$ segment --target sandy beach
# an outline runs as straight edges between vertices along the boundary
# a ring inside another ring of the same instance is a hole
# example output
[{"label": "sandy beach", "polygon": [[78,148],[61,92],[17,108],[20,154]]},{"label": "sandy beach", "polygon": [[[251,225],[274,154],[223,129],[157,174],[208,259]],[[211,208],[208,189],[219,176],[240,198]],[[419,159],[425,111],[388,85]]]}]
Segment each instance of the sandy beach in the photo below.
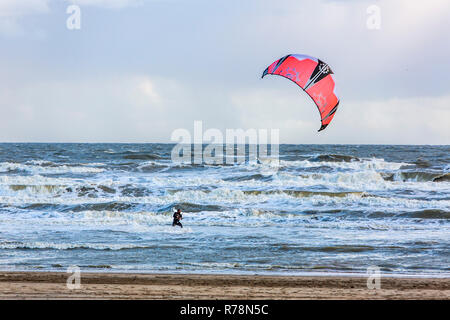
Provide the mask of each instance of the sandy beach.
[{"label": "sandy beach", "polygon": [[327,277],[305,276],[245,276],[227,275],[155,274],[83,273],[81,277],[81,288],[71,290],[67,288],[66,283],[69,274],[50,272],[0,272],[0,299],[169,299],[314,299],[450,299],[450,279],[432,278],[381,278],[381,290],[368,290],[365,277]]}]

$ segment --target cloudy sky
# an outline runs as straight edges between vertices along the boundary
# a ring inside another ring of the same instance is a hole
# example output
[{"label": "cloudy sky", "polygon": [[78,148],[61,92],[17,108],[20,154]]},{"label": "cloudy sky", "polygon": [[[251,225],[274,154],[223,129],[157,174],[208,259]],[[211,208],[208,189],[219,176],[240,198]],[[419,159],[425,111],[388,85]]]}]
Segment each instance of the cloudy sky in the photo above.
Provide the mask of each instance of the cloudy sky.
[{"label": "cloudy sky", "polygon": [[[447,36],[450,31],[450,2],[446,0],[415,1],[407,0],[314,0],[0,0],[0,142],[170,142],[171,133],[178,128],[193,130],[193,120],[202,120],[204,128],[280,129],[280,140],[284,143],[450,144],[450,43]],[[324,132],[317,133],[321,118],[309,97],[288,80],[278,77],[259,78],[262,72],[271,62],[289,53],[301,53],[316,56],[330,64],[335,73],[341,104],[333,121]],[[77,4],[81,11],[81,30],[69,30],[66,25],[68,17],[67,6]],[[380,29],[368,29],[374,13],[369,9],[375,5],[380,11]]]}]

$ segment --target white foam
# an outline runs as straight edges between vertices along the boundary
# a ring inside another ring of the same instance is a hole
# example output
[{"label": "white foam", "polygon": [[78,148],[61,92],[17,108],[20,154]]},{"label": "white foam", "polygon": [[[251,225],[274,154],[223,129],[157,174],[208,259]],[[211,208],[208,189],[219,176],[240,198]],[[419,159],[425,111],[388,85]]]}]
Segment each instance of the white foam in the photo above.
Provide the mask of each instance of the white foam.
[{"label": "white foam", "polygon": [[82,248],[86,248],[98,250],[120,250],[124,249],[145,248],[145,246],[136,245],[130,244],[125,244],[107,243],[109,244],[101,243],[67,243],[45,242],[10,242],[4,243],[0,243],[0,249],[16,249],[20,248],[35,249],[53,249],[64,250]]},{"label": "white foam", "polygon": [[372,170],[397,170],[409,163],[397,162],[388,162],[383,159],[377,158],[368,158],[364,159],[360,159],[360,161],[339,162],[335,162],[323,161],[315,162],[307,160],[302,160],[292,161],[280,160],[280,166],[303,168],[310,168],[326,166],[334,168],[347,169],[351,169],[359,171]]},{"label": "white foam", "polygon": [[38,161],[34,160],[33,164],[24,164],[18,163],[4,162],[0,163],[0,172],[5,172],[18,170],[19,171],[25,171],[34,174],[57,174],[72,173],[76,174],[89,173],[97,173],[104,172],[106,169],[93,167],[79,166],[58,165],[48,166],[43,166],[41,165],[47,161]]}]

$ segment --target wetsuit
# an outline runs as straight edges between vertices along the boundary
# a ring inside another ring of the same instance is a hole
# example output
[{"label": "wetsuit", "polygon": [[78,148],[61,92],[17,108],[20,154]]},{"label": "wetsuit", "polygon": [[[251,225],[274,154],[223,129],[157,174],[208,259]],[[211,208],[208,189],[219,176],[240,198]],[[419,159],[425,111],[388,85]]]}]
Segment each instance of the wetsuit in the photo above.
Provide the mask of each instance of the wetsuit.
[{"label": "wetsuit", "polygon": [[173,222],[172,226],[176,226],[177,225],[181,227],[182,229],[183,227],[180,221],[182,218],[182,217],[181,213],[175,212],[173,216]]}]

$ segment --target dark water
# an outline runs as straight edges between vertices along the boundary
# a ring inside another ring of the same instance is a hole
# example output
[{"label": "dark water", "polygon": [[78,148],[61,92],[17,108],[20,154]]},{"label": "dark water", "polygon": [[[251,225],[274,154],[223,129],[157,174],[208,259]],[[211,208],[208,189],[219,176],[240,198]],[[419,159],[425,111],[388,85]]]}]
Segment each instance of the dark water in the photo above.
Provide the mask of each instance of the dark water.
[{"label": "dark water", "polygon": [[[369,266],[379,266],[384,273],[450,275],[450,146],[286,145],[280,145],[280,165],[274,165],[273,159],[248,160],[234,165],[179,164],[171,161],[172,144],[0,144],[0,270],[64,270],[71,265],[78,265],[84,270],[103,271],[242,273],[364,273]],[[180,207],[184,212],[183,229],[170,227],[173,207]]]}]

